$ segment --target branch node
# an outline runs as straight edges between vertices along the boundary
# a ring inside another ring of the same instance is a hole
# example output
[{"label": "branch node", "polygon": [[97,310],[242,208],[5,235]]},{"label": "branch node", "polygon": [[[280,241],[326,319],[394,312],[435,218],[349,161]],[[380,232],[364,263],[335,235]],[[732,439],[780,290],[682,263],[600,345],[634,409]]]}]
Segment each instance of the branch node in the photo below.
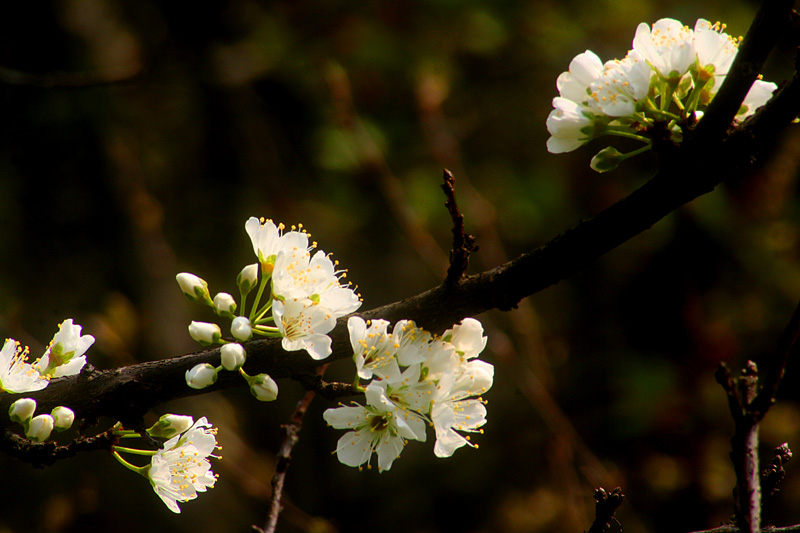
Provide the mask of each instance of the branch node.
[{"label": "branch node", "polygon": [[452,230],[453,236],[453,245],[450,255],[450,262],[445,281],[446,286],[451,287],[457,284],[465,275],[468,267],[470,255],[478,249],[474,236],[465,234],[464,225],[464,216],[459,212],[455,196],[455,178],[449,170],[444,168],[442,188],[446,197],[445,205],[450,213],[453,226]]},{"label": "branch node", "polygon": [[600,487],[595,490],[594,498],[596,502],[595,511],[595,520],[587,533],[608,533],[612,522],[619,523],[613,515],[622,503],[625,497],[619,486],[610,491],[606,491],[604,488]]},{"label": "branch node", "polygon": [[792,453],[787,443],[783,444],[775,448],[773,452],[774,456],[770,466],[761,471],[762,498],[766,499],[772,496],[780,490],[776,487],[784,480],[786,474],[783,467],[792,457]]}]

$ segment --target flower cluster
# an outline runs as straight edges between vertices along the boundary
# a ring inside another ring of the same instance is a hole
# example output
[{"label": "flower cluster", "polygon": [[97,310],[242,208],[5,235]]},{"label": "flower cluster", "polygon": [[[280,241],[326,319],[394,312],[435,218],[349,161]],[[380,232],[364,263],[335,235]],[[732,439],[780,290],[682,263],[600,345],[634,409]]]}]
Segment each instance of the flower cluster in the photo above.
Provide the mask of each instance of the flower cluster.
[{"label": "flower cluster", "polygon": [[[147,478],[156,493],[170,510],[177,514],[181,512],[178,502],[184,502],[195,499],[198,493],[213,487],[216,481],[216,475],[212,472],[209,457],[220,458],[211,454],[218,448],[216,440],[216,429],[212,427],[204,417],[195,422],[191,417],[170,414],[162,416],[160,420],[146,432],[152,437],[168,438],[161,449],[154,451],[117,446],[113,447],[114,457],[125,467]],[[121,456],[119,452],[137,455],[150,456],[150,464],[141,467],[131,464]],[[120,438],[141,437],[134,431],[120,428],[114,432]]]},{"label": "flower cluster", "polygon": [[[336,319],[356,311],[362,305],[359,296],[348,284],[340,281],[347,275],[322,249],[312,253],[316,246],[301,225],[286,231],[284,225],[252,217],[245,222],[245,230],[250,238],[258,262],[245,267],[237,277],[241,305],[228,293],[219,293],[212,299],[206,282],[192,273],[180,273],[176,278],[183,292],[189,299],[212,307],[219,316],[231,319],[230,333],[236,341],[243,342],[257,336],[282,338],[282,347],[288,351],[306,350],[313,359],[321,360],[331,355],[331,340],[328,333],[335,327]],[[190,336],[204,345],[223,344],[219,368],[208,364],[197,365],[187,372],[186,379],[190,387],[203,388],[215,383],[219,370],[237,370],[250,382],[251,391],[258,399],[268,401],[277,396],[277,386],[268,375],[248,376],[241,368],[246,356],[244,348],[237,342],[230,343],[222,338],[222,329],[215,323],[193,321],[189,327]],[[256,292],[250,311],[246,312],[248,294]]]},{"label": "flower cluster", "polygon": [[[652,131],[665,131],[672,142],[681,142],[684,129],[702,118],[703,110],[714,97],[725,78],[737,53],[740,40],[724,33],[725,26],[699,19],[692,29],[673,19],[661,19],[651,26],[643,23],[638,26],[631,49],[623,59],[614,59],[603,63],[597,55],[588,50],[578,55],[571,61],[568,71],[561,74],[556,81],[560,96],[553,99],[553,110],[547,118],[547,129],[551,136],[546,143],[550,153],[571,152],[595,137],[614,135],[636,139],[644,143],[643,147],[625,155],[611,147],[604,149],[593,158],[591,167],[596,171],[603,172],[614,169],[622,160],[652,148]],[[759,79],[754,83],[734,119],[741,122],[751,115],[768,100],[777,85]]]},{"label": "flower cluster", "polygon": [[59,329],[49,344],[42,357],[32,362],[28,362],[29,350],[28,346],[23,348],[19,342],[13,339],[7,338],[0,352],[0,390],[12,393],[21,393],[37,391],[46,388],[51,378],[78,374],[86,363],[85,353],[96,339],[90,335],[81,335],[81,326],[74,324],[72,319],[68,319],[60,324]]},{"label": "flower cluster", "polygon": [[476,447],[464,433],[480,432],[486,421],[485,401],[480,396],[493,385],[494,366],[476,358],[487,344],[481,323],[469,317],[445,332],[441,338],[436,337],[406,320],[398,321],[390,333],[389,322],[382,320],[365,321],[358,317],[352,317],[347,321],[357,372],[356,385],[361,387],[361,380],[371,380],[365,388],[366,405],[354,404],[326,410],[322,417],[334,428],[350,430],[338,440],[336,452],[341,463],[354,467],[369,466],[373,452],[377,453],[379,471],[389,470],[408,440],[426,441],[426,423],[434,427],[436,439],[434,450],[437,457],[449,457],[459,448],[467,444]]}]

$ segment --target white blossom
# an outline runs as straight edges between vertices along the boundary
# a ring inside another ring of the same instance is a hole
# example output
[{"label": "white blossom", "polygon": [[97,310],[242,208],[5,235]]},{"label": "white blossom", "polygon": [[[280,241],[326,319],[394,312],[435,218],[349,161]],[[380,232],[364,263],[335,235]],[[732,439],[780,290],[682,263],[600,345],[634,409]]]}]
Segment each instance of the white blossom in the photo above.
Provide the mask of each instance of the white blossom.
[{"label": "white blossom", "polygon": [[163,449],[159,450],[152,456],[147,475],[154,490],[172,512],[181,513],[177,502],[185,502],[196,498],[198,492],[204,492],[215,485],[216,478],[212,471],[208,458],[216,448],[216,431],[203,416],[184,435],[176,435],[165,443]]},{"label": "white blossom", "polygon": [[271,219],[262,221],[255,217],[250,217],[245,224],[245,228],[251,240],[255,254],[264,268],[268,265],[273,265],[276,257],[281,250],[289,250],[307,252],[309,246],[308,235],[303,231],[290,231],[283,234],[284,224],[276,225]]},{"label": "white blossom", "polygon": [[81,335],[82,326],[73,323],[71,317],[60,324],[59,331],[55,334],[44,355],[36,365],[42,374],[52,377],[60,377],[78,374],[86,363],[85,351],[96,341],[92,335]]},{"label": "white blossom", "polygon": [[481,323],[477,320],[473,318],[465,318],[460,323],[445,331],[442,336],[444,340],[451,343],[455,349],[467,359],[472,359],[478,356],[483,350],[487,343],[487,337],[483,335],[484,331]]},{"label": "white blossom", "polygon": [[591,95],[588,102],[590,107],[610,117],[625,117],[633,114],[637,109],[637,105],[647,97],[649,89],[652,70],[646,62],[636,58],[634,53],[621,60],[612,60],[605,63],[603,73],[590,86]]},{"label": "white blossom", "polygon": [[378,454],[378,467],[380,471],[390,470],[393,462],[400,454],[407,440],[425,441],[426,437],[424,420],[414,412],[400,408],[386,396],[384,388],[374,381],[366,389],[367,406],[357,404],[325,410],[322,417],[334,428],[351,430],[339,439],[336,451],[339,461],[348,466],[359,467],[369,463],[373,452]]},{"label": "white blossom", "polygon": [[350,337],[350,341],[354,354],[354,360],[359,378],[364,379],[371,379],[375,376],[385,379],[397,379],[401,375],[397,360],[394,355],[396,351],[394,337],[388,330],[389,322],[381,319],[373,320],[367,323],[360,317],[354,316],[349,318],[347,324]]},{"label": "white blossom", "polygon": [[562,97],[555,97],[552,102],[554,108],[550,113],[546,122],[547,129],[551,136],[547,141],[547,148],[550,153],[561,153],[573,151],[592,139],[594,134],[594,113],[586,106]]},{"label": "white blossom", "polygon": [[637,28],[633,42],[633,50],[639,58],[643,59],[652,66],[663,79],[677,80],[685,74],[696,59],[693,31],[677,20],[665,18],[659,20],[651,26],[642,22]]},{"label": "white blossom", "polygon": [[37,391],[47,387],[49,382],[46,376],[42,376],[37,367],[27,362],[28,348],[23,349],[19,343],[13,339],[6,339],[0,353],[0,390],[12,393],[21,393]]},{"label": "white blossom", "polygon": [[569,70],[559,75],[557,79],[557,86],[560,96],[572,101],[577,104],[586,103],[589,96],[589,86],[594,81],[603,73],[603,64],[599,57],[592,51],[588,50],[578,55],[570,62]]},{"label": "white blossom", "polygon": [[306,252],[298,254],[292,251],[284,251],[278,254],[273,275],[273,294],[285,298],[309,298],[327,309],[337,318],[352,313],[360,307],[361,302],[357,294],[348,286],[340,284],[340,277],[344,272],[336,270],[336,265],[324,251],[320,250],[312,256]]},{"label": "white blossom", "polygon": [[753,84],[745,97],[741,106],[735,118],[738,121],[742,121],[754,114],[757,109],[765,104],[772,96],[777,87],[775,83],[765,81],[758,79]]},{"label": "white blossom", "polygon": [[282,346],[286,351],[306,350],[312,358],[319,360],[328,357],[331,353],[331,339],[327,334],[335,327],[336,319],[331,311],[308,298],[287,298],[285,302],[274,300],[272,309],[274,321],[283,337]]},{"label": "white blossom", "polygon": [[486,409],[482,399],[476,397],[486,392],[492,386],[494,371],[493,365],[480,360],[471,360],[444,374],[438,384],[438,389],[433,401],[431,416],[436,435],[434,454],[439,457],[450,457],[456,449],[468,444],[474,447],[478,446],[469,442],[469,437],[463,436],[460,432],[479,432],[486,421]]}]

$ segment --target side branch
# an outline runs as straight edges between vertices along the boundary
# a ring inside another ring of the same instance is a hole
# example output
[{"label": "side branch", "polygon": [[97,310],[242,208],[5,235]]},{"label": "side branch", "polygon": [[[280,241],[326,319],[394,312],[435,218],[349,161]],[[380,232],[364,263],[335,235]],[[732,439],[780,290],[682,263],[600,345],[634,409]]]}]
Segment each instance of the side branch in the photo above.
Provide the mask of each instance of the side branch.
[{"label": "side branch", "polygon": [[467,272],[470,254],[478,250],[474,236],[465,234],[464,223],[464,217],[460,212],[456,203],[455,190],[455,178],[449,170],[445,169],[443,173],[444,182],[442,188],[447,199],[445,205],[450,213],[453,225],[452,231],[453,235],[453,245],[450,255],[450,261],[444,285],[451,286],[459,282]]}]

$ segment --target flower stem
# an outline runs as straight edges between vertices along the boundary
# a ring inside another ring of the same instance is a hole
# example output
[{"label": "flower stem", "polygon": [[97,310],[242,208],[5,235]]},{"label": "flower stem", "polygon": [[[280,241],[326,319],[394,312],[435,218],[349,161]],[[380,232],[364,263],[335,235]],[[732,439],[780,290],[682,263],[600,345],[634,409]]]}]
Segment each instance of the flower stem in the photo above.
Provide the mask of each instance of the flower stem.
[{"label": "flower stem", "polygon": [[606,134],[628,138],[638,140],[649,145],[652,142],[648,138],[638,134],[622,129],[618,130],[612,128],[606,129]]},{"label": "flower stem", "polygon": [[149,465],[144,466],[140,467],[132,464],[125,460],[116,450],[113,451],[113,455],[117,460],[121,464],[128,469],[141,475],[146,477],[146,471],[149,467]]},{"label": "flower stem", "polygon": [[263,276],[260,283],[258,291],[255,298],[249,319],[250,319],[251,323],[254,322],[256,311],[258,308],[259,303],[262,296],[265,288],[268,282],[267,276]]},{"label": "flower stem", "polygon": [[132,454],[134,455],[151,456],[155,455],[157,452],[153,450],[144,450],[132,448],[123,447],[119,446],[113,446],[114,452],[119,451]]}]

